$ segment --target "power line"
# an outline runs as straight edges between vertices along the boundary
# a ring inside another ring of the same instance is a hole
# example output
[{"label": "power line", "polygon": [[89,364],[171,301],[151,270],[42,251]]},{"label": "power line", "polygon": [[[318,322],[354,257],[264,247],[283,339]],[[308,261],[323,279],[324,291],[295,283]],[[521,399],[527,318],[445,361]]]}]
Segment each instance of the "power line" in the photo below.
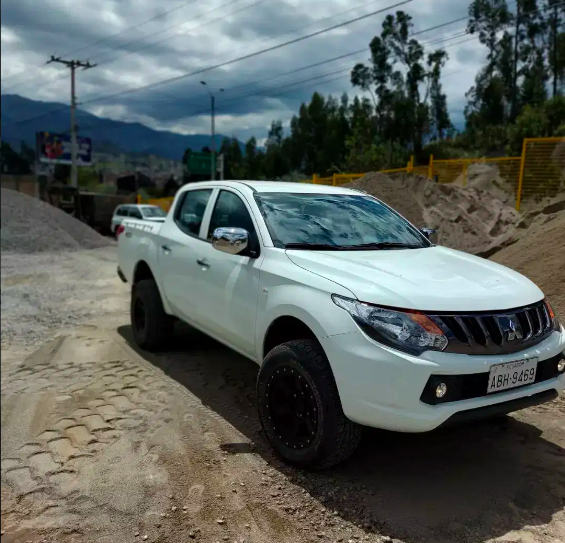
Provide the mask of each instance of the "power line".
[{"label": "power line", "polygon": [[[357,50],[312,64],[295,69],[285,73],[263,79],[255,82],[238,85],[227,90],[231,90],[256,84],[271,79],[280,77],[301,71],[319,66],[345,58],[356,55],[362,53],[367,52],[367,47]],[[419,31],[411,35],[412,36],[416,34],[420,35],[446,26],[461,21],[461,17],[448,22],[439,24]],[[9,124],[17,124],[29,122],[36,119],[44,117],[52,113],[55,113],[62,110],[66,108],[66,106],[56,109],[34,117],[20,121],[15,121],[12,123],[6,123]],[[101,99],[95,99],[84,102],[80,105],[91,103],[111,98],[109,97],[105,97]],[[272,47],[267,49],[251,55],[262,54],[260,53],[272,50]],[[231,63],[240,60],[244,58],[248,58],[248,56],[240,57],[240,59],[235,59],[235,61],[228,61]],[[424,42],[423,46],[427,46],[433,44],[433,41],[428,43]],[[217,66],[209,68],[205,68],[206,71],[216,68]],[[308,37],[307,35],[303,38],[298,39],[304,39]],[[117,93],[118,96],[124,93]],[[280,46],[284,46],[286,44],[281,44]],[[290,43],[294,43],[293,39]],[[384,9],[390,9],[389,7]],[[279,46],[275,46],[277,49]],[[330,27],[333,29],[334,27]]]},{"label": "power line", "polygon": [[[356,11],[369,5],[375,3],[375,0],[370,0],[354,7],[319,19],[318,19],[290,30],[278,35],[265,37],[257,42],[258,43],[275,40],[284,36],[291,35],[297,32],[319,24],[322,22],[331,20],[351,12]],[[245,44],[231,51],[232,54],[246,47],[249,44]],[[216,55],[209,58],[214,58]]]},{"label": "power line", "polygon": [[[268,48],[258,53],[253,53],[250,55],[246,55],[237,59],[208,68],[196,71],[190,74],[186,74],[182,76],[178,76],[169,80],[148,85],[140,89],[132,89],[121,92],[111,96],[112,97],[121,95],[152,87],[152,86],[174,81],[181,79],[220,67],[222,67],[240,60],[246,59],[261,53],[273,50],[280,47],[275,45],[273,48]],[[459,22],[466,18],[457,18],[457,19],[436,25],[416,32],[410,35],[410,37],[417,35],[419,35]],[[367,47],[330,59],[308,66],[308,68],[313,67],[330,62],[343,58],[365,52],[367,51]],[[85,101],[83,104],[93,103],[97,101],[102,101],[110,98],[103,97]],[[290,74],[307,68],[300,68],[286,73]],[[330,19],[346,12],[343,12],[334,16],[328,17],[325,19]],[[303,38],[299,38],[298,41],[305,39],[313,35],[308,35]],[[436,42],[431,42],[429,44],[424,42],[423,46],[431,45]],[[242,84],[233,88],[238,88],[241,86],[247,86],[250,84]],[[288,44],[295,43],[292,41],[288,42]],[[312,26],[310,23],[305,26]],[[454,36],[452,39],[460,36]],[[448,41],[447,39],[440,41]],[[286,44],[282,44],[279,46],[283,46]],[[346,11],[352,11],[351,9]],[[372,14],[368,14],[369,17]],[[316,33],[312,34],[316,36]]]},{"label": "power line", "polygon": [[[315,86],[319,83],[317,82],[306,86],[293,89],[289,91],[282,91],[282,92],[269,95],[269,97],[287,94],[292,92],[305,89],[311,87]],[[263,124],[256,126],[252,127],[248,127],[237,130],[232,130],[232,134],[234,132],[252,130],[262,128],[267,129],[268,127]],[[339,75],[326,80],[324,83],[329,83],[338,80],[346,78],[344,77],[349,77],[349,73],[344,75]],[[445,77],[455,75],[464,69],[459,69],[444,75],[447,76]]]},{"label": "power line", "polygon": [[[250,82],[241,84],[224,89],[227,92],[231,92],[237,89],[254,86],[264,82],[269,81],[297,73],[306,70],[311,69],[340,60],[367,52],[367,47],[347,53],[304,66],[285,72]],[[455,35],[448,38],[449,39],[437,40],[423,43],[422,46],[426,47],[434,44],[439,41],[448,41],[460,37],[459,35]],[[185,116],[183,118],[196,115],[207,112],[209,110],[206,108]],[[179,100],[179,97],[170,95],[175,101]],[[419,33],[429,32],[432,29],[425,29]],[[165,100],[165,102],[171,102],[170,98],[169,100]],[[235,97],[244,96],[239,94]],[[456,22],[461,21],[458,18]],[[445,27],[445,24],[440,25]],[[470,39],[475,39],[474,37]]]},{"label": "power line", "polygon": [[[257,43],[262,43],[266,41],[271,41],[286,35],[293,34],[298,31],[318,24],[321,22],[333,19],[340,16],[357,10],[375,2],[375,0],[369,0],[369,1],[347,10],[322,18],[280,34],[273,37],[268,37],[258,41]],[[167,40],[168,38],[162,40],[148,44],[141,49],[129,52],[125,55],[121,55],[113,59],[100,63],[105,64],[118,60],[131,53],[137,53],[159,43]],[[232,54],[246,46],[244,45],[231,51]],[[245,7],[238,11],[238,12],[253,6],[253,5]],[[201,27],[191,28],[190,32],[199,28]],[[208,21],[205,25],[216,20]],[[166,95],[168,94],[163,92],[163,91],[158,91]],[[237,12],[234,12],[229,15],[232,15]],[[214,56],[210,57],[214,59]]]},{"label": "power line", "polygon": [[115,34],[99,40],[90,45],[84,46],[70,54],[75,54],[82,51],[96,46],[120,36],[130,31],[141,27],[155,20],[161,19],[191,4],[196,2],[198,0],[189,0],[182,3],[178,6],[170,9],[138,24],[132,26],[122,31]]},{"label": "power line", "polygon": [[[265,1],[266,0],[256,0],[256,1],[239,9],[211,20],[207,21],[188,30],[188,34],[196,30],[225,19],[228,17],[249,9]],[[98,65],[104,65],[113,62],[131,54],[138,53],[148,48],[164,42],[172,38],[168,37],[161,40],[147,44],[140,49],[129,51],[112,59],[102,60]],[[161,34],[173,28],[178,28],[188,21],[184,21],[178,24],[168,27],[123,44],[121,47],[123,49],[135,43],[146,40],[146,39],[156,35]],[[191,22],[199,19],[213,12],[227,7],[233,4],[242,1],[240,0],[231,0],[215,8],[209,10],[191,19]]]},{"label": "power line", "polygon": [[280,49],[332,31],[346,26],[403,5],[410,3],[415,0],[404,0],[392,5],[386,7],[332,26],[261,50],[221,63],[177,76],[110,95],[84,102],[83,105],[93,103],[123,96],[144,90],[148,90],[161,85],[178,81],[193,76],[231,65],[252,58],[256,57],[265,53]]},{"label": "power line", "polygon": [[[188,5],[197,1],[198,0],[187,0],[180,5],[170,9],[151,18],[134,25],[108,37],[102,38],[89,45],[80,48],[62,55],[64,57],[74,56],[77,53],[96,46],[107,41],[115,38],[130,31],[138,28],[153,21],[164,17]],[[6,88],[5,91],[28,81],[35,79],[40,74],[36,74],[30,78]],[[9,79],[17,76],[25,72],[25,70],[9,77]],[[42,68],[42,65],[37,68]]]},{"label": "power line", "polygon": [[[190,29],[189,33],[212,23],[220,21],[230,16],[250,8],[266,0],[258,0],[253,3],[240,9],[212,20],[205,22]],[[167,40],[171,38],[164,38],[166,39],[147,44],[139,50],[127,51],[125,54],[119,55],[113,59],[103,60],[97,63],[98,66],[104,65],[134,53],[138,53],[152,46]],[[133,40],[122,45],[122,49],[137,42],[142,41],[150,37],[168,30],[174,28],[181,26],[187,22],[186,20],[178,24],[170,26],[164,30],[160,30]],[[213,12],[224,8],[242,0],[230,0],[222,5],[207,11],[193,18],[192,21],[197,20]],[[37,78],[40,74],[36,74],[27,80],[14,84],[3,91],[5,92],[14,87]],[[61,75],[55,74],[47,84],[53,83],[61,79]],[[116,36],[126,32],[125,31],[114,35]],[[97,56],[95,54],[94,59],[96,60]],[[81,48],[84,49],[89,46]]]},{"label": "power line", "polygon": [[[342,15],[349,12],[354,11],[372,2],[368,2],[366,3],[356,7],[333,15],[308,24],[281,35],[289,34],[306,27],[315,25],[322,21],[334,18],[340,15]],[[430,31],[450,25],[465,19],[465,17],[461,18],[458,18],[448,22],[439,24],[429,28],[418,31],[412,34],[411,36],[419,35]],[[111,97],[102,97],[104,98],[100,98],[91,100],[88,100],[84,103],[92,103],[95,101],[102,101],[106,99],[109,99]],[[122,92],[125,93],[135,92],[138,90],[142,90],[140,89],[129,89]],[[180,78],[187,77],[194,74],[185,74],[184,76],[180,76]],[[113,60],[108,60],[110,61],[105,61],[100,64],[105,64],[112,61]],[[210,68],[213,69],[216,67],[223,66],[227,64],[223,64]],[[247,6],[238,11],[241,11],[250,7],[252,6]],[[362,17],[363,18],[367,16],[370,16],[376,12],[372,13]],[[152,44],[149,44],[145,47],[153,45],[159,42],[156,42]],[[275,48],[286,45],[284,44],[279,45],[281,46],[275,46]],[[214,21],[208,21],[209,22],[205,23],[206,25]],[[305,39],[309,36],[305,36],[305,37],[298,39]],[[357,52],[361,52],[365,50],[366,49],[362,49]],[[151,85],[153,85],[162,84],[159,82],[157,83]],[[232,63],[235,61],[228,61],[228,63]],[[141,39],[145,39],[149,36],[146,36]],[[258,53],[253,53],[252,56],[256,55]],[[248,58],[246,54],[246,56],[242,58]],[[271,48],[266,49],[271,51]],[[198,72],[194,72],[197,73],[201,73],[199,70]],[[356,52],[352,53],[350,54],[356,54]],[[162,83],[165,83],[167,81],[163,81]],[[162,93],[166,95],[168,94],[166,93]],[[393,6],[391,7],[395,7],[397,6]],[[192,29],[190,30],[194,30],[196,29]],[[340,58],[342,57],[338,57],[336,58]],[[121,94],[123,93],[119,93],[117,94]],[[214,10],[209,10],[212,11]],[[210,12],[205,12],[208,13]],[[354,19],[357,20],[359,19]],[[202,26],[204,25],[199,25]],[[198,28],[200,27],[195,27]],[[122,57],[117,57],[120,58]],[[237,58],[236,61],[238,60]],[[163,91],[158,91],[161,92]],[[118,95],[113,95],[116,96]]]},{"label": "power line", "polygon": [[[292,30],[279,35],[276,37],[281,37],[318,24],[323,21],[334,19],[334,18],[359,9],[369,4],[374,3],[374,0],[371,0],[353,8],[346,10],[330,16],[319,19],[311,23],[295,28]],[[132,53],[137,53],[150,47],[167,40],[161,40],[159,41],[150,43],[141,49],[127,52],[125,55],[119,55],[113,59],[106,60],[98,63],[99,66],[118,60]],[[209,24],[217,21],[254,6],[254,5],[263,1],[264,0],[261,0],[225,16],[209,21],[190,29],[191,32]],[[216,10],[231,4],[239,0],[232,0],[232,1],[206,12],[201,16],[206,15]],[[61,75],[55,74],[47,84],[53,83],[61,79]],[[161,90],[156,92],[162,94],[168,98],[172,98],[176,99],[178,98]],[[136,41],[139,41],[146,39],[155,33],[141,37]],[[122,32],[114,35],[113,37],[117,36],[130,30],[136,27],[131,27]],[[261,43],[265,41],[275,39],[270,37],[259,41],[258,43]],[[93,46],[112,37],[109,37],[92,44]],[[22,83],[20,82],[4,90],[7,90]],[[40,118],[49,114],[48,112],[39,116]],[[231,52],[243,49],[240,47]],[[36,75],[29,79],[32,80],[38,76]],[[53,112],[59,111],[63,108],[59,108],[58,110],[53,110]],[[174,25],[164,31],[179,25]],[[128,45],[135,42],[136,40],[132,42],[128,42]],[[85,46],[81,50],[86,48],[89,46]],[[135,26],[141,26],[143,23]],[[185,20],[181,25],[185,23]],[[28,119],[33,120],[34,118]]]}]

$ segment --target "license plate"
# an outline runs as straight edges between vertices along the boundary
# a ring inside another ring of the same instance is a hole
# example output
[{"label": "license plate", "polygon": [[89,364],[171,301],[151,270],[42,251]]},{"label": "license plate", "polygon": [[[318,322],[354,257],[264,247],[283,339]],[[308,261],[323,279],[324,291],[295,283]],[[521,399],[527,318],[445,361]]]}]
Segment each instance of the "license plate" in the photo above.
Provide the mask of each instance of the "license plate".
[{"label": "license plate", "polygon": [[516,361],[495,365],[490,367],[489,381],[487,393],[491,393],[533,383],[535,380],[538,360],[536,358],[524,360]]}]

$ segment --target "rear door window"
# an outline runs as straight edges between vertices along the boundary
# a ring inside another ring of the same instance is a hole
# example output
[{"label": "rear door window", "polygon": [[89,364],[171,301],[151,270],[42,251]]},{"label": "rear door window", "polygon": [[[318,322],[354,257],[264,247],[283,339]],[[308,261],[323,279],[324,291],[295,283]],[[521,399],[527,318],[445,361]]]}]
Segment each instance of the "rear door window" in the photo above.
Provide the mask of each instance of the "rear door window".
[{"label": "rear door window", "polygon": [[203,189],[199,190],[191,190],[182,195],[175,211],[174,220],[178,227],[185,233],[189,235],[198,237],[208,202],[212,193],[212,189]]}]

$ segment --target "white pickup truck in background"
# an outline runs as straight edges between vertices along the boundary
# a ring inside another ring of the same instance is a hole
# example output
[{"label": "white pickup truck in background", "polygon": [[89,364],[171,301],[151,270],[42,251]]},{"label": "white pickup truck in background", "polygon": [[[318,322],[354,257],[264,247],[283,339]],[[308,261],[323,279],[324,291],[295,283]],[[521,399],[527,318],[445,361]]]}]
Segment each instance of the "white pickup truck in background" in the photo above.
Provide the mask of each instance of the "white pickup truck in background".
[{"label": "white pickup truck in background", "polygon": [[165,349],[177,317],[251,359],[260,366],[257,389],[259,415],[265,434],[275,451],[289,463],[321,469],[338,463],[355,451],[363,425],[405,432],[422,432],[453,423],[502,414],[554,399],[565,388],[565,332],[540,289],[521,274],[489,261],[430,243],[430,230],[419,230],[382,202],[360,191],[316,185],[272,182],[222,181],[191,184],[180,189],[163,224],[125,219],[119,239],[119,276],[132,285],[131,316],[134,339],[143,350]]},{"label": "white pickup truck in background", "polygon": [[165,211],[156,205],[142,204],[123,204],[116,207],[112,216],[110,230],[114,235],[118,235],[118,229],[126,218],[132,218],[152,222],[162,223],[165,219],[166,215]]}]

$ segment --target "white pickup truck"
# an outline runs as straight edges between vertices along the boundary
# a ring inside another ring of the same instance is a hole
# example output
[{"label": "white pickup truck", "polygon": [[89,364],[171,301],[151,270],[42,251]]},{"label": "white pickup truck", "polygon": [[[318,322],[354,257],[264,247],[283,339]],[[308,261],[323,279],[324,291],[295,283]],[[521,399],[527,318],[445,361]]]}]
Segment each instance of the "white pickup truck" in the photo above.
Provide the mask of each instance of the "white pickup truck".
[{"label": "white pickup truck", "polygon": [[363,425],[405,432],[425,432],[444,425],[506,413],[554,399],[565,387],[565,332],[541,290],[526,277],[495,263],[431,243],[429,230],[416,228],[384,203],[360,191],[316,185],[272,182],[221,181],[190,184],[179,191],[163,225],[126,219],[119,242],[119,277],[131,284],[131,319],[135,340],[142,349],[157,350],[165,347],[175,319],[181,319],[259,364],[257,387],[258,412],[266,436],[275,451],[289,463],[319,469],[336,464],[355,451]]}]

